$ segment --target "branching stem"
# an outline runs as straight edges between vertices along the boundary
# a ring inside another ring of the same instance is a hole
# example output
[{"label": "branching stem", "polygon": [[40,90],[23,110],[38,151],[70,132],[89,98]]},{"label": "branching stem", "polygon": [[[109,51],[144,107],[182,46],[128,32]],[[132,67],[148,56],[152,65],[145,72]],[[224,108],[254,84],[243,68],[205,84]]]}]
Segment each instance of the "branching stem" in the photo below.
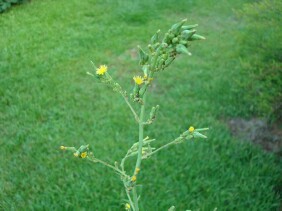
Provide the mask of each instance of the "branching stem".
[{"label": "branching stem", "polygon": [[177,138],[171,142],[168,143],[162,146],[150,153],[146,155],[146,158],[149,157],[154,154],[161,150],[166,148],[170,146],[171,145],[177,144],[182,142],[180,141],[184,138],[181,137],[179,137]]},{"label": "branching stem", "polygon": [[88,157],[88,161],[89,160],[95,163],[97,162],[102,164],[112,169],[121,175],[127,178],[129,178],[129,176],[122,171],[115,167],[115,166],[108,164],[108,163],[97,158],[94,158]]},{"label": "branching stem", "polygon": [[134,116],[135,120],[139,123],[139,118],[134,109],[131,105],[129,101],[128,102],[128,97],[123,94],[122,95],[125,101],[129,107]]}]

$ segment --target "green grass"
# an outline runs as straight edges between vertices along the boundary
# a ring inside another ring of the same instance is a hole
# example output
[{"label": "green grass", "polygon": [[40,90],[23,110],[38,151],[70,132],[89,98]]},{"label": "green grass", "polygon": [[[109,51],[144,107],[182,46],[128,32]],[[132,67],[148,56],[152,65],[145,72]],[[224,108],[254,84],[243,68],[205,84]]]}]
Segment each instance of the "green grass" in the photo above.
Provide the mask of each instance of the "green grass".
[{"label": "green grass", "polygon": [[0,16],[0,166],[0,209],[7,210],[122,210],[126,197],[121,183],[117,175],[102,166],[89,163],[58,150],[59,145],[74,146],[89,143],[96,156],[110,162],[119,161],[128,149],[138,138],[138,129],[126,105],[118,95],[86,75],[86,71],[94,71],[89,60],[99,64],[107,64],[113,76],[129,91],[133,86],[132,76],[138,72],[138,62],[130,53],[138,44],[145,47],[153,33],[159,28],[164,32],[175,22],[187,17],[190,24],[199,23],[198,31],[207,37],[206,42],[195,42],[191,48],[192,57],[181,56],[167,71],[159,74],[148,98],[149,106],[160,104],[160,114],[155,124],[146,129],[145,134],[158,139],[157,144],[165,143],[176,137],[191,125],[198,127],[211,127],[207,141],[194,141],[167,149],[148,160],[144,161],[140,176],[141,206],[142,210],[166,210],[173,204],[180,210],[212,210],[216,207],[220,210],[279,210],[278,180],[281,175],[281,160],[271,154],[266,153],[255,146],[233,139],[223,119],[234,117],[249,117],[253,115],[250,111],[251,105],[243,98],[244,92],[237,84],[241,77],[239,59],[235,52],[236,40],[232,35],[238,29],[240,24],[233,14],[233,9],[240,9],[245,0],[233,2],[221,0],[215,4],[210,1],[149,1],[123,1],[119,3],[107,0],[101,1],[34,1],[11,9]]}]

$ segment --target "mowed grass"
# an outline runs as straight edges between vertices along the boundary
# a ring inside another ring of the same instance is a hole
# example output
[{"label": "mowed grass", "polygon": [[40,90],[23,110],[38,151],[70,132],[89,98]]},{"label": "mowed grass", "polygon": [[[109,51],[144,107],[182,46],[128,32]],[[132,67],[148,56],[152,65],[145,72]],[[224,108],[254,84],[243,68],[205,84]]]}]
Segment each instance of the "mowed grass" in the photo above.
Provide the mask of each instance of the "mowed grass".
[{"label": "mowed grass", "polygon": [[[129,1],[115,2],[110,0],[98,1],[35,1],[15,7],[0,16],[0,180],[0,209],[5,210],[123,210],[126,197],[121,183],[117,175],[103,166],[93,164],[81,159],[77,159],[69,153],[60,151],[59,145],[78,147],[83,144],[90,144],[92,150],[97,157],[109,162],[120,161],[128,149],[138,138],[138,128],[128,109],[120,96],[87,75],[87,71],[95,71],[91,65],[90,61],[100,64],[107,64],[112,75],[129,92],[133,85],[132,76],[140,72],[135,50],[137,45],[146,46],[152,34],[160,28],[163,33],[174,23],[187,17],[190,24],[199,23],[198,32],[208,38],[205,42],[194,42],[191,48],[192,57],[181,56],[168,70],[157,75],[150,93],[147,111],[154,105],[160,104],[160,111],[157,121],[147,129],[144,134],[157,139],[155,145],[159,146],[175,138],[191,125],[198,127],[210,127],[207,140],[196,140],[172,147],[144,161],[139,179],[140,205],[142,210],[166,210],[173,205],[179,210],[267,210],[279,210],[279,178],[281,174],[281,160],[271,154],[263,152],[260,148],[232,138],[224,120],[233,117],[251,117],[250,106],[243,96],[249,90],[240,90],[236,84],[240,79],[239,55],[235,54],[236,40],[232,35],[242,23],[235,19],[232,11],[240,8],[245,1],[232,2],[225,0],[221,0],[216,3],[206,0],[196,1]],[[127,164],[128,171],[132,171],[134,158]]]}]

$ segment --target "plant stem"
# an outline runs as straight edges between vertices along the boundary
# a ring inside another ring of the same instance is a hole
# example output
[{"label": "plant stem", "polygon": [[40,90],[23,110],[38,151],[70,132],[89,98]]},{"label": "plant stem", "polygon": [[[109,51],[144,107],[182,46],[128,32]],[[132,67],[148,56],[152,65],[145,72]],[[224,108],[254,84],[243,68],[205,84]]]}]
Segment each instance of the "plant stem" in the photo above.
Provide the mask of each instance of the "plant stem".
[{"label": "plant stem", "polygon": [[125,101],[129,107],[132,112],[134,116],[136,121],[139,122],[139,120],[138,116],[135,111],[131,105],[128,100],[128,97],[122,94],[123,97]]},{"label": "plant stem", "polygon": [[138,202],[138,198],[136,188],[136,186],[134,186],[132,190],[133,194],[134,207],[135,211],[139,211]]},{"label": "plant stem", "polygon": [[[143,104],[141,105],[139,121],[139,139],[138,148],[138,152],[135,169],[134,168],[133,176],[135,173],[135,171],[137,168],[140,169],[142,158],[142,152],[144,132],[144,120],[145,104],[145,100],[146,94],[144,94],[143,99]],[[134,206],[136,211],[139,211],[138,202],[138,198],[136,188],[136,186],[134,186],[133,189],[133,194]]]},{"label": "plant stem", "polygon": [[128,178],[130,177],[123,172],[114,166],[111,165],[107,163],[106,162],[96,158],[92,158],[88,157],[88,161],[89,160],[95,163],[96,162],[100,163],[112,169],[121,175],[127,178]]},{"label": "plant stem", "polygon": [[154,154],[163,149],[168,147],[168,146],[180,143],[183,138],[181,137],[179,137],[177,138],[171,142],[168,143],[160,147],[149,154],[146,155],[146,157],[148,157]]},{"label": "plant stem", "polygon": [[131,207],[132,207],[132,210],[135,211],[135,208],[132,200],[129,192],[126,185],[125,181],[123,179],[123,182],[127,196]]},{"label": "plant stem", "polygon": [[139,120],[139,137],[138,150],[138,154],[136,164],[134,171],[135,173],[135,169],[140,168],[142,159],[142,151],[144,135],[144,120],[145,104],[145,93],[143,99],[143,104],[141,106],[141,110]]}]

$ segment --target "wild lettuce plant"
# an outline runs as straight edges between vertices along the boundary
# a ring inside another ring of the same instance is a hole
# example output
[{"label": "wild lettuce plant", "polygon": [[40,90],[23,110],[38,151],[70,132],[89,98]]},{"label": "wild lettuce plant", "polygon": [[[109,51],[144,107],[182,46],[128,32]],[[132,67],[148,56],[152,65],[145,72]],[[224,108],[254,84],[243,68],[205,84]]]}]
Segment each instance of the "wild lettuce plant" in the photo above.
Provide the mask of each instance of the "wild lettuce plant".
[{"label": "wild lettuce plant", "polygon": [[[138,46],[140,70],[140,75],[133,76],[134,86],[130,95],[111,76],[106,65],[101,65],[97,67],[92,63],[96,71],[93,73],[88,72],[89,75],[100,82],[108,85],[115,92],[119,93],[123,98],[138,125],[139,135],[139,139],[129,148],[120,162],[108,163],[96,157],[94,152],[90,151],[89,145],[83,145],[78,148],[61,146],[61,150],[68,150],[72,152],[75,157],[86,159],[94,163],[99,163],[111,169],[119,175],[124,186],[127,197],[127,202],[125,205],[125,210],[139,211],[139,203],[140,197],[137,192],[138,176],[142,168],[142,160],[147,159],[158,152],[172,145],[180,144],[194,138],[207,138],[201,132],[209,129],[207,128],[195,128],[191,126],[176,138],[163,146],[157,147],[154,144],[155,139],[144,136],[144,128],[153,123],[156,119],[159,108],[159,105],[153,106],[148,114],[145,113],[147,91],[154,81],[154,77],[159,73],[163,71],[172,64],[179,54],[184,54],[191,55],[188,49],[192,42],[206,39],[202,36],[197,34],[195,28],[199,25],[185,25],[186,19],[173,25],[161,39],[159,30],[153,35],[148,46],[148,51],[144,51],[140,46]],[[125,163],[129,157],[136,157],[136,163],[131,172],[125,172]],[[136,102],[141,111],[137,112],[131,104]],[[174,205],[169,210],[174,210]]]}]

